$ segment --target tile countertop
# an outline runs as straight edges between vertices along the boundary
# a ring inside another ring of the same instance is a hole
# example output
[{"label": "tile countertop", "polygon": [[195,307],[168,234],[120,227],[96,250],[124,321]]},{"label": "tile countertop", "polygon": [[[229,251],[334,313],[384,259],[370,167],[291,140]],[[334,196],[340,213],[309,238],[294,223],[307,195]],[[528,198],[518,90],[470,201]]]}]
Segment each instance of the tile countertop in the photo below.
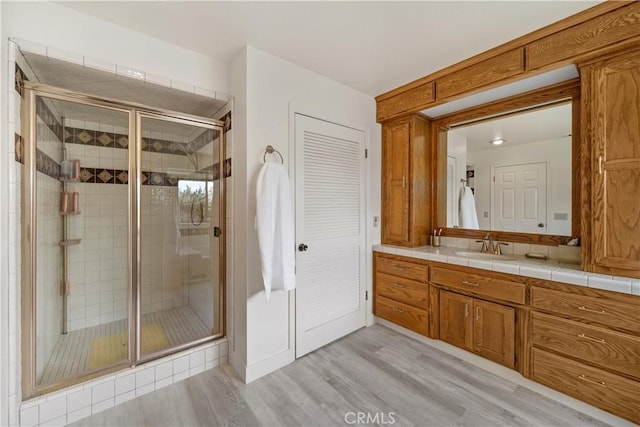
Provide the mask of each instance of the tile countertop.
[{"label": "tile countertop", "polygon": [[379,244],[372,247],[374,252],[386,253],[426,260],[452,264],[517,275],[548,280],[629,294],[640,295],[640,280],[629,278],[585,272],[581,271],[579,265],[561,263],[556,260],[542,260],[530,259],[523,256],[509,255],[509,258],[515,258],[515,260],[480,260],[457,255],[456,252],[470,250],[453,247],[442,247],[437,248],[429,246],[410,248]]}]

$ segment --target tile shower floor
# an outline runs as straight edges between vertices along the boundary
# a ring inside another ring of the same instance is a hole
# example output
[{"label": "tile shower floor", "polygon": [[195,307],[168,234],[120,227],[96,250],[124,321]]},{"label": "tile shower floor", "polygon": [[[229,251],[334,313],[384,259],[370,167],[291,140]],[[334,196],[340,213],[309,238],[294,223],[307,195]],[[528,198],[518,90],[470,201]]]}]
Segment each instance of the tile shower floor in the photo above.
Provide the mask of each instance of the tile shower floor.
[{"label": "tile shower floor", "polygon": [[[43,374],[40,384],[47,384],[91,370],[91,350],[94,340],[115,335],[127,331],[127,320],[121,320],[105,324],[70,332],[59,337]],[[142,325],[158,324],[171,347],[193,341],[210,335],[211,331],[188,305],[143,315]]]}]

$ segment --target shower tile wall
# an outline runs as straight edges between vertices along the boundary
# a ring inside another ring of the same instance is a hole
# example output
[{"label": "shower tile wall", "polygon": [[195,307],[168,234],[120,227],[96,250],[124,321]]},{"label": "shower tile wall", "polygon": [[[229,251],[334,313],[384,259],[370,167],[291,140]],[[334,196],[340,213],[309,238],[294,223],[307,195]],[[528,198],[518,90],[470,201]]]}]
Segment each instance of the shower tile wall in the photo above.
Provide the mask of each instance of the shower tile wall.
[{"label": "shower tile wall", "polygon": [[[113,170],[117,169],[127,171],[128,167],[128,150],[119,148],[73,143],[69,143],[73,138],[73,130],[97,131],[98,135],[107,134],[127,134],[126,128],[118,128],[112,124],[84,122],[65,119],[65,139],[68,159],[78,159],[84,172],[90,169],[93,173],[90,181],[69,184],[69,191],[78,191],[81,215],[70,217],[68,223],[68,239],[82,239],[79,245],[69,247],[68,257],[70,292],[68,299],[68,330],[72,331],[128,318],[128,186],[113,183]],[[109,178],[105,184],[97,175]],[[82,174],[82,182],[88,178]]]},{"label": "shower tile wall", "polygon": [[[200,245],[198,252],[202,254],[209,254],[209,234],[193,236],[182,235],[178,212],[178,194],[177,179],[171,178],[163,185],[143,185],[141,192],[141,305],[143,315],[189,304],[203,321],[211,317],[212,295],[193,294],[193,275],[199,271],[194,265],[194,260],[198,255],[191,254],[189,250]],[[188,176],[196,171],[196,167],[188,156],[158,152],[143,151],[142,156],[143,181],[149,184],[154,184],[159,176],[175,177],[176,173]],[[188,138],[167,135],[143,130],[142,137],[151,140],[159,140],[188,143]],[[218,159],[206,154],[198,153],[198,170],[212,165]],[[207,308],[198,309],[204,303]]]},{"label": "shower tile wall", "polygon": [[183,286],[182,267],[182,260],[178,253],[178,235],[179,231],[176,224],[176,213],[177,187],[142,185],[141,196],[141,275],[142,315],[184,305],[186,301],[186,290]]},{"label": "shower tile wall", "polygon": [[[92,145],[99,139],[106,143],[105,135],[114,135],[114,141],[126,133],[126,129],[108,125],[67,119],[65,123],[67,133],[66,144],[68,158],[80,160],[86,182],[70,184],[71,190],[80,192],[80,215],[69,220],[69,238],[81,238],[81,244],[69,248],[69,268],[71,287],[69,299],[68,331],[127,318],[127,285],[127,216],[128,202],[126,178],[118,173],[128,168],[127,144],[111,143],[106,146]],[[153,185],[152,178],[148,171],[159,172],[163,175],[173,171],[194,172],[194,167],[188,157],[183,155],[144,151],[142,155],[141,218],[141,275],[142,315],[185,305],[189,300],[189,289],[183,285],[188,283],[189,257],[179,254],[178,240],[180,231],[177,225],[177,181],[162,180],[161,185]],[[186,142],[186,138],[168,137],[165,133],[164,140]],[[144,138],[160,139],[161,135],[144,132]],[[208,159],[202,166],[210,166],[214,158]],[[91,139],[86,136],[86,131],[95,131]]]}]

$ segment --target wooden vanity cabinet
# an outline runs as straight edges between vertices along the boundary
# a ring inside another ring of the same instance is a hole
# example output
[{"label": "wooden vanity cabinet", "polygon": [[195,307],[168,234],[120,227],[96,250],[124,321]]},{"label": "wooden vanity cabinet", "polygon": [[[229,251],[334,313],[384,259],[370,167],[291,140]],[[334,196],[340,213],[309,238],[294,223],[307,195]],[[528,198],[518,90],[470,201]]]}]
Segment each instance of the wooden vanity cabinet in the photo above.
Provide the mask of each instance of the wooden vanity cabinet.
[{"label": "wooden vanity cabinet", "polygon": [[382,145],[382,243],[411,247],[426,245],[428,232],[431,225],[431,215],[430,202],[431,198],[430,175],[430,122],[422,116],[415,115],[382,124]]},{"label": "wooden vanity cabinet", "polygon": [[473,326],[473,319],[472,315],[474,298],[446,291],[440,291],[440,305],[439,309],[440,325],[440,339],[451,344],[469,351],[473,351],[473,339],[474,335]]},{"label": "wooden vanity cabinet", "polygon": [[429,332],[432,327],[430,327],[430,294],[430,287],[428,283],[428,265],[406,261],[396,257],[375,253],[374,258],[374,311],[375,315],[425,336],[432,336]]},{"label": "wooden vanity cabinet", "polygon": [[640,306],[637,296],[541,281],[540,286],[531,286],[531,305],[533,310],[531,318],[531,360],[530,379],[640,424]]},{"label": "wooden vanity cabinet", "polygon": [[440,339],[453,345],[476,353],[481,356],[512,369],[515,365],[515,312],[513,308],[447,291],[440,290]]},{"label": "wooden vanity cabinet", "polygon": [[583,198],[590,201],[591,212],[584,212],[583,228],[591,228],[590,235],[583,236],[583,244],[590,245],[586,253],[585,267],[592,271],[640,278],[640,58],[640,49],[581,66],[585,139],[583,149],[586,154],[583,166],[585,180],[592,186],[583,190]]}]

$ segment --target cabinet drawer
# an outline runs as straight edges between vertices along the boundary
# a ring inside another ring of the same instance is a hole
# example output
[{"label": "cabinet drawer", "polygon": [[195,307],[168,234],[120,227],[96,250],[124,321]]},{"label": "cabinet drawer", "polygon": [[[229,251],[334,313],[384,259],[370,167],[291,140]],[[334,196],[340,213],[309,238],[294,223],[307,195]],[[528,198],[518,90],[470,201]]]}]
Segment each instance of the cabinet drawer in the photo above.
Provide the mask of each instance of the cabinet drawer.
[{"label": "cabinet drawer", "polygon": [[482,296],[490,297],[519,304],[524,304],[525,300],[526,288],[524,284],[483,276],[441,268],[436,267],[432,267],[431,272],[431,281],[443,285]]},{"label": "cabinet drawer", "polygon": [[575,361],[534,348],[533,350],[532,379],[538,382],[634,422],[640,424],[640,382],[627,379],[580,363]]},{"label": "cabinet drawer", "polygon": [[640,333],[640,298],[637,304],[623,303],[625,302],[592,297],[537,287],[533,286],[532,291],[532,307],[542,309],[588,321],[595,322],[614,327],[621,328]]},{"label": "cabinet drawer", "polygon": [[414,280],[417,280],[422,282],[426,282],[428,278],[428,266],[419,264],[395,259],[387,258],[379,255],[376,261],[376,270],[379,272]]},{"label": "cabinet drawer", "polygon": [[404,327],[419,333],[423,335],[427,335],[428,318],[428,314],[426,310],[422,310],[381,296],[376,297],[376,315]]},{"label": "cabinet drawer", "polygon": [[428,284],[422,283],[382,273],[376,273],[376,294],[423,309],[428,309]]},{"label": "cabinet drawer", "polygon": [[608,369],[640,378],[640,338],[594,326],[592,326],[539,313],[532,313],[532,343],[536,345],[575,357],[592,363]]}]

